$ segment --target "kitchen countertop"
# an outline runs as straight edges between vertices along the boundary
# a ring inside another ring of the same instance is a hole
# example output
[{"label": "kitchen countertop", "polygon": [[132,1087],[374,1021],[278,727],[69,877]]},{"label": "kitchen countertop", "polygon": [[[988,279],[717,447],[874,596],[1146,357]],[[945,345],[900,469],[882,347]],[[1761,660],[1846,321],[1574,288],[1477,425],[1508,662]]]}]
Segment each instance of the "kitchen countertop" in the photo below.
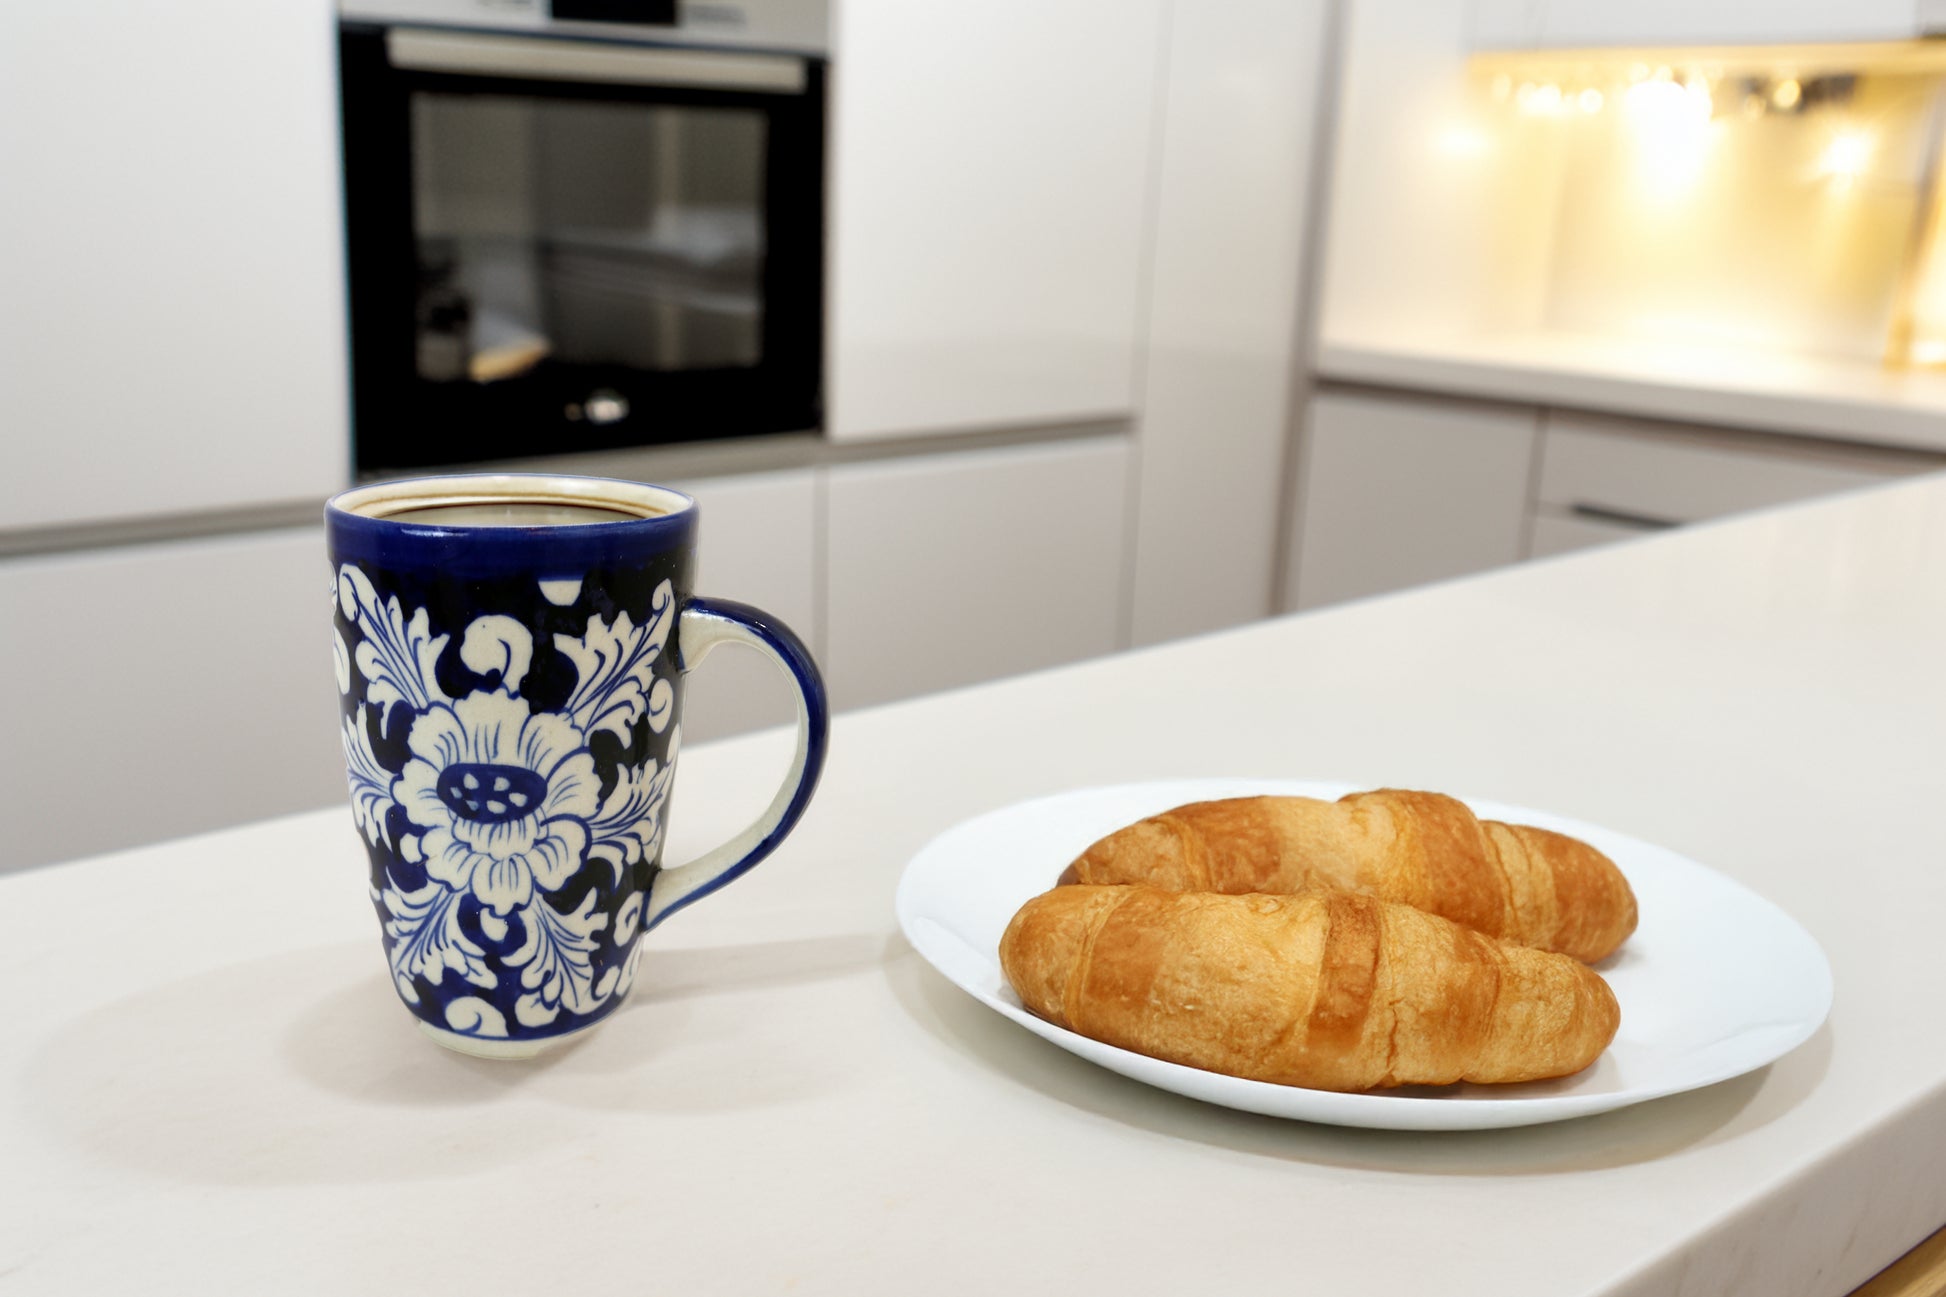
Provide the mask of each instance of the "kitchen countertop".
[{"label": "kitchen countertop", "polygon": [[1874,363],[1721,347],[1656,345],[1612,337],[1532,331],[1499,333],[1327,340],[1320,349],[1316,369],[1331,380],[1821,438],[1946,454],[1946,372],[1890,369]]},{"label": "kitchen countertop", "polygon": [[[654,1292],[839,1294],[1261,1291],[1540,1294],[1844,1294],[1946,1221],[1946,964],[1936,953],[1945,918],[1946,482],[1926,479],[838,718],[825,785],[796,836],[758,872],[656,931],[631,1005],[584,1044],[533,1066],[469,1061],[423,1041],[389,989],[349,813],[336,808],[0,878],[0,965],[8,991],[0,1057],[0,1271],[9,1292],[535,1291],[621,1286]],[[935,975],[896,934],[891,895],[902,865],[929,837],[969,814],[1070,786],[1205,774],[1315,777],[1435,788],[1549,808],[1665,844],[1744,881],[1804,922],[1831,956],[1837,999],[1828,1025],[1796,1052],[1748,1077],[1600,1117],[1511,1131],[1413,1135],[1308,1126],[1208,1107],[1104,1072],[996,1016]],[[725,836],[762,803],[787,757],[787,736],[772,732],[685,751],[675,796],[672,856]],[[112,814],[118,767],[108,733],[95,779]]]}]

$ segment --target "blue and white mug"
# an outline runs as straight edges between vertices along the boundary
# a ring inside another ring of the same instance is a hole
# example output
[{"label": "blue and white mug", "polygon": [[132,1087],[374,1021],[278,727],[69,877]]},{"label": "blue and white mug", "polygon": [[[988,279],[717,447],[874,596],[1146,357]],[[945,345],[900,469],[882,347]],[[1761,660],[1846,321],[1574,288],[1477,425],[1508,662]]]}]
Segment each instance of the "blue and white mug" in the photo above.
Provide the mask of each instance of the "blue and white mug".
[{"label": "blue and white mug", "polygon": [[[371,889],[396,990],[430,1036],[447,1047],[489,1058],[526,1058],[591,1028],[621,1005],[635,977],[643,934],[673,913],[741,876],[776,847],[802,815],[824,764],[828,722],[824,687],[810,655],[790,629],[754,608],[691,594],[698,512],[692,499],[668,488],[593,477],[470,474],[360,486],[327,502],[326,519],[334,586],[335,658],[352,812],[371,859]],[[679,740],[683,678],[714,645],[744,642],[770,657],[790,678],[799,700],[796,755],[780,791],[759,820],[730,842],[685,865],[664,868],[660,858]]]}]

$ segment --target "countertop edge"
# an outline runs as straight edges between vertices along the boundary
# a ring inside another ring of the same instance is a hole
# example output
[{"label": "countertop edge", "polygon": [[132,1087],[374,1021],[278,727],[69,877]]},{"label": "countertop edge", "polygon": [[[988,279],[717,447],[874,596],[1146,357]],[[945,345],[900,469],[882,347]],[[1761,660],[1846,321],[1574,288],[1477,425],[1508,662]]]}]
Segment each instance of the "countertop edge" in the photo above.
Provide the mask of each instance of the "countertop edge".
[{"label": "countertop edge", "polygon": [[1686,384],[1670,378],[1455,354],[1419,347],[1383,348],[1360,344],[1324,344],[1314,365],[1319,379],[1521,404],[1529,404],[1837,441],[1946,455],[1946,409],[1805,391]]},{"label": "countertop edge", "polygon": [[1946,1220],[1946,1178],[1937,1174],[1941,1153],[1946,1150],[1946,1085],[1926,1092],[1847,1145],[1806,1166],[1766,1194],[1719,1219],[1678,1251],[1650,1260],[1603,1293],[1604,1297],[1846,1297],[1937,1231]]}]

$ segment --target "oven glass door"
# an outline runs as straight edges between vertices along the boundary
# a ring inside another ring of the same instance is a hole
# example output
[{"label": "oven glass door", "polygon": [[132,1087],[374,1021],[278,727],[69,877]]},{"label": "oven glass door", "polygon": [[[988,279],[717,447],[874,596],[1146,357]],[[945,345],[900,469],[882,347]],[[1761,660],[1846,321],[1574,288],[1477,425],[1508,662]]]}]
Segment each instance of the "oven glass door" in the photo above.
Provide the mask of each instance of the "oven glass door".
[{"label": "oven glass door", "polygon": [[817,422],[822,115],[819,68],[804,61],[495,37],[345,31],[347,200],[350,213],[357,466],[372,471],[814,428]]}]

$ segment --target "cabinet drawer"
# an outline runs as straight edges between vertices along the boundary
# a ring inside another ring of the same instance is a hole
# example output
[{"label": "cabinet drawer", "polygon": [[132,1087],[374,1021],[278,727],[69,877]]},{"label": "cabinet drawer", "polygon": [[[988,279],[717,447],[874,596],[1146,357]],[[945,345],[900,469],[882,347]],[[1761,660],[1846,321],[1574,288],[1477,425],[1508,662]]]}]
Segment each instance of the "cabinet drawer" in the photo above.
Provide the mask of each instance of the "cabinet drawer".
[{"label": "cabinet drawer", "polygon": [[346,803],[338,702],[331,666],[330,573],[320,526],[296,528],[0,561],[0,620],[12,633],[0,639],[0,678],[18,684],[9,699],[9,753],[0,763],[0,871],[132,846],[300,810]]},{"label": "cabinet drawer", "polygon": [[1129,444],[1118,437],[1039,446],[946,453],[901,461],[834,466],[827,479],[827,677],[834,706],[848,709],[1110,653],[1121,647]]},{"label": "cabinet drawer", "polygon": [[1287,594],[1289,606],[1306,609],[1467,574],[1520,560],[1537,421],[1533,409],[1343,392],[1325,392],[1312,399],[1308,417],[1308,448],[1292,566],[1297,582]]},{"label": "cabinet drawer", "polygon": [[[822,629],[818,595],[817,470],[803,469],[699,479],[678,479],[670,484],[694,496],[698,506],[698,553],[694,587],[699,594],[754,604],[783,621],[822,659]],[[714,652],[686,682],[682,725],[685,744],[795,721],[796,693],[767,657],[734,642]]]},{"label": "cabinet drawer", "polygon": [[1684,523],[1843,491],[1942,466],[1946,460],[1901,452],[1842,448],[1698,428],[1676,428],[1587,416],[1552,414],[1548,415],[1537,503],[1565,510],[1586,509],[1661,523]]}]

